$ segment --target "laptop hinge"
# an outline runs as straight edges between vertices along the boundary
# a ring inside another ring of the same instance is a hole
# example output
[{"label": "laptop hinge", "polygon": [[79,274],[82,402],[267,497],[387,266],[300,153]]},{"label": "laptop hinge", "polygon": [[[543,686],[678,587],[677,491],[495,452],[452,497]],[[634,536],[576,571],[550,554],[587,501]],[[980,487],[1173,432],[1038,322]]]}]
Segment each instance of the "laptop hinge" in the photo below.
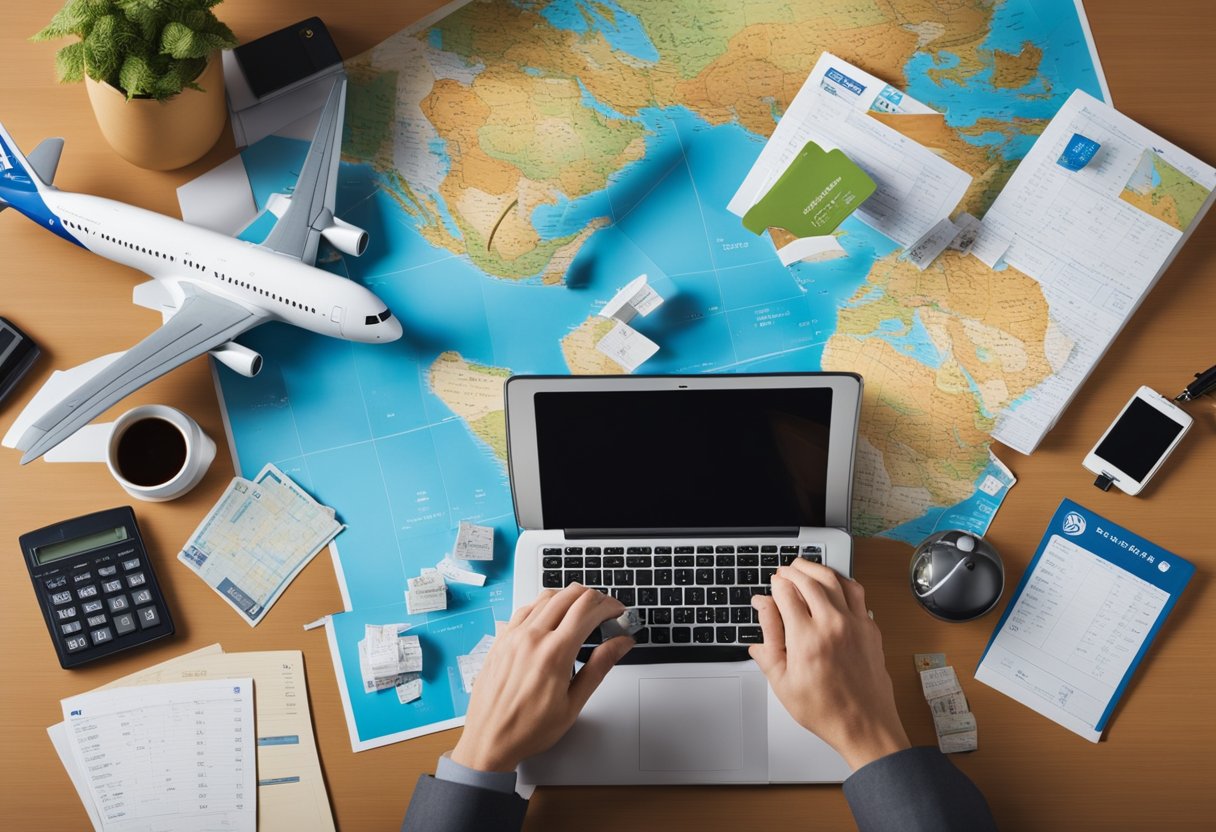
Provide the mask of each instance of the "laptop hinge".
[{"label": "laptop hinge", "polygon": [[728,537],[798,537],[799,527],[749,527],[741,528],[729,527],[727,528],[621,529],[564,529],[563,533],[567,539],[596,538],[705,538]]}]

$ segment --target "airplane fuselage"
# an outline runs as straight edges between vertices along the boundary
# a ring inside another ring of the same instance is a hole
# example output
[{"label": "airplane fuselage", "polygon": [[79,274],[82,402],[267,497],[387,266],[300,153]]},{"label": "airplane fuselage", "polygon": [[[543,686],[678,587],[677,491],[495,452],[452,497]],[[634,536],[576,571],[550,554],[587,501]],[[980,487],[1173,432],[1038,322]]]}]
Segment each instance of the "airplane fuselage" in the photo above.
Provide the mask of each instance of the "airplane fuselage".
[{"label": "airplane fuselage", "polygon": [[354,282],[249,242],[180,221],[174,218],[105,198],[48,188],[42,193],[49,217],[26,216],[98,255],[145,273],[161,282],[178,304],[183,299],[183,286],[216,295],[294,326],[336,338],[369,343],[394,341],[402,335],[400,325],[376,294]]}]

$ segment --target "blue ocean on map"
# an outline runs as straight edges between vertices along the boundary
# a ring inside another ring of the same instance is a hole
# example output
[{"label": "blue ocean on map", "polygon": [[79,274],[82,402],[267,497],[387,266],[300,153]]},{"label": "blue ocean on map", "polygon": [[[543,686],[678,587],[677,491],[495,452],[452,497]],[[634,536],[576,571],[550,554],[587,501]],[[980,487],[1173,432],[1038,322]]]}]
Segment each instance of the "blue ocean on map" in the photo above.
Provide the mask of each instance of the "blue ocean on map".
[{"label": "blue ocean on map", "polygon": [[[825,263],[782,267],[767,238],[748,235],[725,206],[762,148],[764,139],[733,124],[712,126],[686,107],[648,108],[635,117],[647,130],[645,155],[613,175],[603,190],[537,208],[529,219],[544,240],[575,234],[599,217],[611,219],[580,248],[561,285],[491,277],[466,258],[429,243],[392,194],[394,184],[369,166],[342,163],[336,213],[370,232],[370,249],[358,260],[323,254],[317,265],[362,282],[384,299],[404,325],[405,338],[391,345],[365,345],[333,340],[280,324],[263,325],[240,340],[265,356],[264,372],[251,381],[219,367],[220,387],[241,474],[250,476],[272,461],[321,501],[336,508],[347,528],[338,539],[337,566],[347,612],[331,620],[352,717],[352,742],[374,741],[460,718],[468,704],[454,661],[511,614],[510,556],[517,534],[505,464],[432,390],[429,372],[441,354],[455,352],[468,362],[518,373],[568,373],[560,342],[634,276],[645,273],[666,302],[653,314],[631,324],[662,347],[643,368],[644,373],[763,372],[818,369],[839,309],[876,300],[877,288],[856,298],[873,264],[898,246],[856,219],[846,220],[840,242],[849,256]],[[945,112],[951,125],[973,124],[977,118],[1050,117],[1075,86],[1102,96],[1077,16],[1059,13],[1040,0],[1014,0],[998,5],[986,48],[1018,53],[1025,41],[1047,45],[1039,79],[1025,90],[994,89],[988,71],[964,85],[934,81],[928,71],[950,66],[919,53],[906,66],[910,94]],[[427,642],[424,697],[403,707],[391,692],[363,695],[356,647],[366,623],[410,621]],[[408,617],[402,599],[406,581],[450,552],[461,519],[496,528],[496,554],[485,587],[452,586],[446,613]],[[640,21],[613,3],[560,0],[542,10],[551,26],[581,33],[594,27],[617,50],[645,63],[659,58]],[[914,544],[938,527],[984,528],[1012,480],[995,462],[978,475],[975,495],[957,506],[938,506],[884,534]],[[242,152],[258,206],[292,188],[308,143],[273,136]],[[931,367],[942,360],[918,317],[911,327],[888,321],[873,335]],[[1007,159],[1023,156],[1034,137],[997,134],[969,137],[978,144],[999,144]],[[583,104],[609,119],[625,119],[583,88]],[[445,228],[459,233],[441,198],[431,194]],[[429,150],[450,166],[444,142],[434,141]],[[273,224],[265,219],[246,233],[255,240]],[[443,39],[433,30],[427,42],[439,50]]]}]

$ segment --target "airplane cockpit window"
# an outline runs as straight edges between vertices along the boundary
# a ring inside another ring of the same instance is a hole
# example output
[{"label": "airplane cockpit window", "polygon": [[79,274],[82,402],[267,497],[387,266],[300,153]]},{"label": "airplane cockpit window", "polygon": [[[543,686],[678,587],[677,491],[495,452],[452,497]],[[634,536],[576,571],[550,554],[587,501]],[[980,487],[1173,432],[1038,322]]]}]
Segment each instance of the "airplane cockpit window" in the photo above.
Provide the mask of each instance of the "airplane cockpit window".
[{"label": "airplane cockpit window", "polygon": [[386,308],[379,316],[379,321],[383,322],[387,320],[391,317],[391,311]]},{"label": "airplane cockpit window", "polygon": [[377,324],[379,320],[376,315],[370,315],[365,317],[365,325],[372,325]]}]

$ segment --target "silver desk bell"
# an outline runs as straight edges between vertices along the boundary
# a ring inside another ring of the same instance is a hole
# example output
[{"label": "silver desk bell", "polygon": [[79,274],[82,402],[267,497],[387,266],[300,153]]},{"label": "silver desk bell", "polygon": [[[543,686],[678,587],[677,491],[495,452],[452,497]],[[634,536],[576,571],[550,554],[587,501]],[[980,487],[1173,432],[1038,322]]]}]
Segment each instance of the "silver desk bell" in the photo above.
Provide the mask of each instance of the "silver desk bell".
[{"label": "silver desk bell", "polygon": [[990,611],[1000,599],[1004,586],[1004,567],[996,549],[980,538],[965,531],[949,530],[936,533],[925,539],[913,554],[910,571],[911,589],[918,602],[933,616],[946,621],[959,622],[975,619]]}]

